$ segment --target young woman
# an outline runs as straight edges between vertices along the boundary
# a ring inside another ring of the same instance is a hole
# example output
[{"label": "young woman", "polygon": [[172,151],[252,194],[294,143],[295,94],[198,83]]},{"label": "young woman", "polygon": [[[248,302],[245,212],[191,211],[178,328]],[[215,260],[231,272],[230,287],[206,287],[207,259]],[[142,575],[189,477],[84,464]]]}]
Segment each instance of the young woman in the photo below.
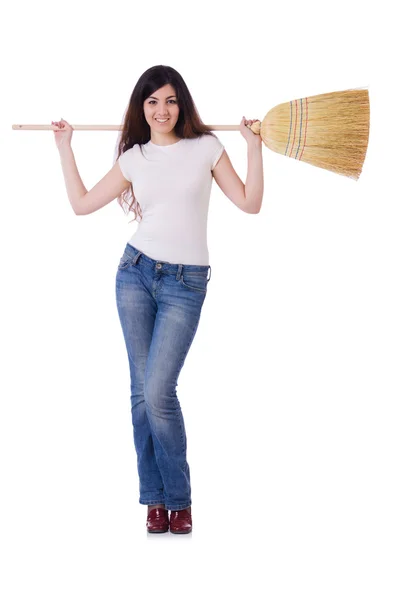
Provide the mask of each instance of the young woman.
[{"label": "young woman", "polygon": [[171,67],[160,65],[149,69],[142,74],[133,90],[125,116],[118,148],[118,156],[112,169],[88,192],[78,173],[71,145],[73,128],[64,120],[52,123],[57,147],[59,151],[69,200],[76,215],[86,215],[98,210],[116,198],[122,206],[131,195],[132,202],[127,209],[140,214],[140,225],[127,243],[119,263],[116,278],[116,296],[118,312],[127,350],[131,377],[131,410],[139,480],[139,503],[148,506],[146,525],[148,532],[189,533],[192,529],[190,472],[186,457],[186,435],[183,417],[176,391],[177,381],[196,332],[207,291],[210,269],[207,242],[207,217],[213,177],[226,196],[244,212],[255,214],[261,209],[263,186],[262,141],[247,126],[252,120],[241,119],[240,130],[248,145],[248,172],[245,186],[235,171],[221,142],[201,121],[190,93],[181,75]]}]

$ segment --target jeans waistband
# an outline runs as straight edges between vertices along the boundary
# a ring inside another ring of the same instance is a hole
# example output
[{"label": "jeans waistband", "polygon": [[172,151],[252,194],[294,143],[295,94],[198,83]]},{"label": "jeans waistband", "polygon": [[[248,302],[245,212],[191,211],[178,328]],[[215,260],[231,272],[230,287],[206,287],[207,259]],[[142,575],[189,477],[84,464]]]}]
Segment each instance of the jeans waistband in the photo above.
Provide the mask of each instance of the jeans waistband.
[{"label": "jeans waistband", "polygon": [[157,270],[163,270],[169,273],[176,273],[178,280],[183,272],[183,271],[194,272],[209,272],[208,282],[211,278],[211,266],[186,264],[171,263],[166,261],[156,260],[151,258],[141,251],[127,242],[125,249],[125,253],[132,259],[134,265],[138,264],[138,261],[150,268]]}]

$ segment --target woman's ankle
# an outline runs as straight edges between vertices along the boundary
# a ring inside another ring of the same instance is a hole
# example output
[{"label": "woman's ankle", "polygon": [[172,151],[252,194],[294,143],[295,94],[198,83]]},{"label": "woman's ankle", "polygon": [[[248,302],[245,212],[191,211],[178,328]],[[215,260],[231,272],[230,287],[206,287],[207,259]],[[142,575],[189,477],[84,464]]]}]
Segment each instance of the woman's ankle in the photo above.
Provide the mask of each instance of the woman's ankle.
[{"label": "woman's ankle", "polygon": [[158,504],[154,505],[148,505],[148,510],[150,510],[154,508],[165,508],[165,505],[163,504]]}]

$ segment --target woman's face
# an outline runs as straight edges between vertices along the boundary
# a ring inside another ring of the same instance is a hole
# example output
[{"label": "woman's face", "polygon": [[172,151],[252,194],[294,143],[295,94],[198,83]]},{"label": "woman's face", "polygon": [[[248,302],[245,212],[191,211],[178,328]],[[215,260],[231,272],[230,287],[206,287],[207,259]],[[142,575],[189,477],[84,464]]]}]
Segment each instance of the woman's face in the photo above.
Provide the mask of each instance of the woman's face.
[{"label": "woman's face", "polygon": [[[145,100],[143,105],[145,118],[152,130],[159,133],[171,133],[177,122],[179,114],[179,108],[175,90],[170,83],[157,90],[149,97]],[[165,123],[160,122],[165,120]]]}]

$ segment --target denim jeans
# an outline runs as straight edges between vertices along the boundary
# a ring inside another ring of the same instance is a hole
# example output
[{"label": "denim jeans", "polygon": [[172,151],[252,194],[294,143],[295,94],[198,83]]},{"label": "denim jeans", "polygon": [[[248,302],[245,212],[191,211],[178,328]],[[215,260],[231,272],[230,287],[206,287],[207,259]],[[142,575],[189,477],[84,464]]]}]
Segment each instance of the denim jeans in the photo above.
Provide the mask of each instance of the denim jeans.
[{"label": "denim jeans", "polygon": [[184,421],[176,390],[179,375],[197,330],[211,272],[211,266],[176,264],[152,259],[128,243],[119,262],[116,278],[116,296],[118,312],[128,355],[131,384],[131,408],[134,443],[136,451],[139,480],[139,503],[146,505],[163,504],[170,510],[181,510],[191,505],[190,471],[186,456],[187,444]]}]

